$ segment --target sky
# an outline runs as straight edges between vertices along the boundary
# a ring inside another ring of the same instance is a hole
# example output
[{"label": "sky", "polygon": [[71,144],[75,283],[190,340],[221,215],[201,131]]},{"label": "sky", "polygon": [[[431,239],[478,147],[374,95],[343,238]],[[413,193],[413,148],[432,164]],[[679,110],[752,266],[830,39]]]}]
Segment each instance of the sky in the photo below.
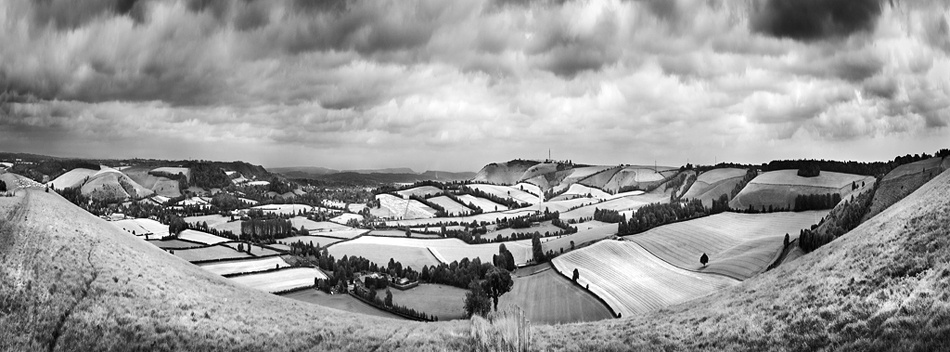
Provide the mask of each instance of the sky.
[{"label": "sky", "polygon": [[0,0],[0,150],[72,157],[241,160],[266,166],[321,166],[339,169],[406,167],[422,170],[474,171],[491,162],[552,157],[594,164],[711,164],[717,161],[760,163],[775,159],[813,158],[870,161],[950,147],[950,10],[947,1],[769,0],[519,1],[515,0],[219,1]]}]

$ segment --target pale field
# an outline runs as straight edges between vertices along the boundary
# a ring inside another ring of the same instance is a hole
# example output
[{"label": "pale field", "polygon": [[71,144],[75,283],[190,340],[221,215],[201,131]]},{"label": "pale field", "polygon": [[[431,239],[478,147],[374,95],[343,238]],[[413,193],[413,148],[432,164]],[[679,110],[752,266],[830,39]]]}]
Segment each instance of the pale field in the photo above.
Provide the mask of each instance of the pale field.
[{"label": "pale field", "polygon": [[746,175],[747,171],[748,170],[736,168],[717,168],[704,172],[696,177],[696,182],[703,182],[709,184],[717,183],[727,179],[738,177],[742,177]]},{"label": "pale field", "polygon": [[652,167],[648,168],[636,166],[628,166],[619,171],[604,185],[604,189],[613,192],[617,192],[622,188],[636,185],[641,183],[658,182],[663,180],[663,175],[654,171]]},{"label": "pale field", "polygon": [[451,216],[469,213],[472,210],[465,206],[446,196],[439,196],[437,197],[429,198],[428,201],[440,206],[443,207],[447,214]]},{"label": "pale field", "polygon": [[330,221],[339,224],[345,224],[350,221],[348,220],[354,219],[358,221],[362,221],[363,220],[363,216],[358,214],[346,213],[342,213],[342,214],[330,219]]},{"label": "pale field", "polygon": [[271,183],[268,181],[252,181],[245,183],[250,186],[267,186]]},{"label": "pale field", "polygon": [[534,324],[558,324],[579,322],[594,321],[614,318],[608,308],[592,295],[576,285],[567,278],[562,276],[545,264],[547,268],[530,275],[513,278],[514,284],[511,291],[500,297],[499,302],[499,308],[511,305],[519,307],[524,311],[527,318]]},{"label": "pale field", "polygon": [[316,278],[325,279],[328,277],[320,270],[315,268],[299,268],[289,268],[270,272],[237,276],[228,278],[238,284],[254,289],[267,292],[278,292],[302,287],[313,286]]},{"label": "pale field", "polygon": [[230,242],[225,242],[218,245],[224,246],[232,249],[236,251],[238,250],[240,244],[243,244],[245,251],[248,246],[250,246],[250,254],[255,257],[266,256],[281,254],[281,252],[255,244],[251,244],[235,241]]},{"label": "pale field", "polygon": [[519,177],[518,181],[528,180],[545,174],[556,172],[558,164],[552,163],[541,163],[533,166],[524,171],[524,173]]},{"label": "pale field", "polygon": [[609,238],[616,236],[619,226],[618,224],[606,224],[602,226],[593,226],[593,222],[590,226],[585,226],[582,224],[578,224],[578,232],[573,234],[556,238],[542,243],[542,248],[545,253],[552,251],[559,254],[562,250],[567,253],[571,248],[571,242],[573,241],[576,249],[584,244]]},{"label": "pale field", "polygon": [[331,237],[317,236],[310,235],[312,236],[297,236],[289,237],[277,240],[278,243],[282,243],[288,245],[295,243],[299,241],[305,244],[311,244],[311,243],[315,246],[320,245],[318,246],[324,247],[343,241],[343,239]]},{"label": "pale field", "polygon": [[82,168],[77,168],[66,172],[48,183],[49,186],[58,189],[63,189],[75,187],[82,184],[82,183],[87,177],[90,178],[99,170],[94,170]]},{"label": "pale field", "polygon": [[624,168],[621,166],[614,166],[616,167],[611,167],[595,174],[578,181],[578,183],[597,188],[604,189],[607,184],[613,177],[618,172]]},{"label": "pale field", "polygon": [[273,269],[277,267],[289,267],[289,264],[280,257],[267,257],[265,258],[247,259],[223,262],[218,262],[198,265],[203,269],[218,275],[224,275],[240,273],[245,273]]},{"label": "pale field", "polygon": [[582,167],[574,168],[572,173],[566,177],[563,181],[563,183],[570,184],[574,184],[584,179],[609,169],[614,168],[614,166],[608,166],[602,165],[600,166],[594,166]]},{"label": "pale field", "polygon": [[815,177],[802,177],[797,175],[797,170],[780,170],[761,173],[750,182],[750,184],[791,185],[830,188],[836,189],[851,185],[852,181],[860,182],[868,178],[868,176],[822,171]]},{"label": "pale field", "polygon": [[510,209],[503,205],[494,202],[490,200],[466,194],[457,196],[465,205],[474,204],[474,206],[481,209],[485,213],[506,211]]},{"label": "pale field", "polygon": [[499,235],[504,236],[509,236],[515,233],[531,233],[538,232],[544,237],[545,232],[554,233],[562,230],[558,227],[551,224],[551,220],[539,223],[532,223],[530,228],[508,228],[501,230],[491,230],[481,238],[492,239]]},{"label": "pale field", "polygon": [[[215,214],[211,215],[184,217],[183,220],[189,223],[196,224],[206,223],[211,228],[217,228],[223,224],[230,222],[230,217],[223,216],[219,214]],[[234,221],[239,224],[240,220]]]},{"label": "pale field", "polygon": [[[231,240],[203,232],[190,229],[186,229],[181,232],[178,236],[179,239],[190,241],[203,243],[208,244],[215,244],[224,242],[231,241]],[[167,225],[166,228],[167,231]]]},{"label": "pale field", "polygon": [[347,294],[328,294],[315,289],[303,290],[288,293],[280,294],[280,296],[295,300],[351,313],[357,313],[356,316],[366,315],[404,321],[408,320],[407,319],[374,307],[355,298]]},{"label": "pale field", "polygon": [[882,182],[898,178],[904,176],[922,173],[923,172],[932,171],[941,172],[947,167],[942,167],[943,158],[934,157],[929,159],[919,161],[902,165],[895,168],[882,178]]},{"label": "pale field", "polygon": [[575,183],[570,185],[567,191],[560,195],[552,199],[552,201],[556,201],[577,198],[587,198],[600,201],[610,198],[612,195],[599,189]]},{"label": "pale field", "polygon": [[[492,243],[471,245],[455,238],[431,239],[396,237],[363,236],[350,241],[335,244],[329,248],[330,254],[337,258],[347,255],[358,255],[384,265],[392,258],[400,262],[405,266],[410,264],[413,268],[421,269],[423,265],[434,265],[440,262],[448,263],[466,258],[473,259],[477,256],[483,262],[491,263],[494,255],[499,253],[499,243]],[[531,250],[530,239],[529,240],[503,242],[513,256],[517,265],[526,263],[531,256]]]},{"label": "pale field", "polygon": [[192,206],[196,205],[201,206],[209,206],[210,202],[207,200],[201,197],[192,197],[180,201],[176,204],[180,206]]},{"label": "pale field", "polygon": [[522,203],[536,204],[540,198],[536,195],[522,189],[517,186],[505,186],[482,184],[472,184],[467,186],[501,198],[507,198]]},{"label": "pale field", "polygon": [[542,211],[546,209],[551,212],[555,212],[556,211],[563,214],[573,208],[598,203],[600,200],[587,198],[577,198],[573,199],[556,201],[549,201],[541,203],[536,206],[532,206],[525,209],[540,210]]},{"label": "pale field", "polygon": [[690,300],[739,283],[739,281],[724,276],[696,273],[675,267],[654,256],[637,244],[629,241],[612,241],[600,242],[585,248],[567,253],[553,259],[552,263],[557,270],[570,277],[575,267],[579,272],[578,283],[590,289],[623,317],[631,317]]},{"label": "pale field", "polygon": [[537,185],[521,182],[523,183],[517,183],[511,187],[518,189],[535,196],[540,197],[543,193]]},{"label": "pale field", "polygon": [[407,219],[430,218],[434,217],[435,210],[415,200],[405,200],[389,194],[379,194],[375,197],[380,203],[381,207],[388,210],[392,217],[399,219],[403,218]]},{"label": "pale field", "polygon": [[154,172],[158,172],[165,173],[173,175],[178,175],[179,173],[184,174],[191,181],[191,172],[189,168],[179,167],[160,167],[152,170]]},{"label": "pale field", "polygon": [[517,183],[520,181],[526,170],[530,168],[527,164],[494,163],[485,166],[477,173],[473,180],[477,182],[485,182],[495,184],[503,184],[508,185]]},{"label": "pale field", "polygon": [[146,233],[150,233],[147,239],[159,239],[169,234],[168,225],[161,224],[160,222],[151,219],[141,218],[135,219],[128,219],[109,222],[114,226],[127,232],[135,231],[135,236],[144,236]]},{"label": "pale field", "polygon": [[395,191],[400,197],[411,196],[417,196],[424,197],[428,195],[439,194],[443,193],[439,188],[432,186],[421,186],[405,190]]},{"label": "pale field", "polygon": [[486,213],[471,216],[453,217],[446,217],[422,219],[394,220],[386,221],[385,224],[390,227],[401,227],[408,226],[412,227],[431,226],[436,226],[440,223],[456,222],[467,223],[471,223],[472,221],[481,222],[483,221],[493,223],[505,217],[520,216],[536,212],[539,209],[535,206],[527,208],[515,209],[502,212]]},{"label": "pale field", "polygon": [[572,210],[561,212],[560,219],[567,220],[585,218],[592,218],[596,209],[603,209],[614,210],[626,214],[628,219],[630,218],[630,213],[646,205],[653,203],[669,203],[669,198],[661,195],[649,194],[644,194],[641,192],[637,195],[631,195],[591,204]]},{"label": "pale field", "polygon": [[322,221],[319,222],[310,220],[302,216],[298,216],[290,219],[291,223],[294,228],[303,228],[308,231],[315,232],[326,232],[331,230],[335,231],[340,230],[354,230],[352,228],[332,222]]},{"label": "pale field", "polygon": [[[369,236],[390,237],[398,237],[407,238],[404,230],[373,230],[365,234]],[[434,234],[427,234],[415,232],[410,231],[410,238],[423,238],[427,239],[438,238],[442,238],[442,236]]]},{"label": "pale field", "polygon": [[874,177],[857,176],[856,184],[860,187],[856,190],[852,190],[851,181],[844,182],[844,186],[839,188],[820,186],[809,186],[797,184],[791,184],[785,185],[781,184],[759,183],[751,182],[738,193],[729,203],[731,208],[739,210],[747,209],[749,205],[758,210],[770,206],[782,208],[793,209],[796,196],[803,195],[837,193],[841,195],[842,200],[848,199],[852,194],[856,195],[865,190],[872,188],[876,181]]},{"label": "pale field", "polygon": [[[777,256],[782,248],[785,234],[789,234],[791,241],[798,237],[799,231],[819,222],[829,210],[802,212],[782,212],[762,214],[745,214],[728,212],[657,227],[636,235],[624,236],[625,239],[638,243],[651,253],[672,264],[684,269],[721,274],[740,280],[744,280],[765,270]],[[703,253],[707,254],[709,262],[704,268],[698,260]]]}]

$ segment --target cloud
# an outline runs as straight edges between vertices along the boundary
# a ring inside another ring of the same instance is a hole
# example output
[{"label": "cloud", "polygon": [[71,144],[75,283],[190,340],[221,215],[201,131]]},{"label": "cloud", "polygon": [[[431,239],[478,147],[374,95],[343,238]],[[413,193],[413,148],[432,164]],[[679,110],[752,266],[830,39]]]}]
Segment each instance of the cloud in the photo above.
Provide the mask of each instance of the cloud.
[{"label": "cloud", "polygon": [[[457,169],[477,168],[479,163],[537,154],[572,144],[573,160],[624,162],[668,158],[682,161],[679,153],[696,153],[696,157],[733,154],[745,157],[787,150],[774,145],[808,140],[821,145],[889,136],[911,139],[950,131],[950,71],[946,3],[883,3],[868,1],[586,1],[390,0],[368,1],[205,1],[201,0],[85,1],[48,1],[0,3],[0,148],[11,148],[55,136],[52,155],[89,145],[108,152],[107,140],[125,152],[148,152],[149,146],[175,144],[181,153],[228,144],[219,154],[233,160],[257,155],[292,164],[341,163],[332,167],[369,167],[404,160],[408,163],[439,162]],[[230,140],[260,146],[261,154]]]},{"label": "cloud", "polygon": [[833,39],[847,37],[855,33],[871,31],[874,27],[877,19],[881,12],[881,5],[880,0],[766,0],[754,14],[751,23],[755,31],[781,38],[787,38],[806,41],[825,39]]}]

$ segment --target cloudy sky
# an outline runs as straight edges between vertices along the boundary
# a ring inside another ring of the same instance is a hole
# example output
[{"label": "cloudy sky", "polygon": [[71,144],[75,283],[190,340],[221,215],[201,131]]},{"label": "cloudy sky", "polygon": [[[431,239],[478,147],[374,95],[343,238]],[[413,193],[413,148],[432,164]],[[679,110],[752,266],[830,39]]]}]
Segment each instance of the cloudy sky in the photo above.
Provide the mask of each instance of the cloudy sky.
[{"label": "cloudy sky", "polygon": [[0,150],[82,157],[131,157],[242,160],[273,167],[307,165],[346,168],[409,166],[418,170],[478,170],[484,163],[520,158],[542,158],[550,147],[555,158],[591,163],[654,163],[673,165],[719,161],[760,162],[781,158],[882,160],[906,153],[932,152],[950,145],[950,8],[946,1],[784,0],[738,1],[661,0],[645,1],[385,0],[349,1],[141,1],[13,0],[0,2]]}]

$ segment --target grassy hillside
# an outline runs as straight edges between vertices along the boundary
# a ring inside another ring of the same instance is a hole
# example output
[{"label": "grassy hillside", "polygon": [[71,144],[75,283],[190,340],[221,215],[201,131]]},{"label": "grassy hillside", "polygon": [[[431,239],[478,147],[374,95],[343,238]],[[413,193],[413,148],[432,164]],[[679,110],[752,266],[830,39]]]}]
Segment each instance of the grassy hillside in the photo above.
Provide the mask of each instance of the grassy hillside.
[{"label": "grassy hillside", "polygon": [[872,217],[917,189],[926,183],[940,173],[950,167],[950,158],[942,158],[937,157],[899,166],[883,177],[879,186],[874,195],[870,209],[865,219]]},{"label": "grassy hillside", "polygon": [[809,254],[735,286],[688,303],[627,319],[553,327],[538,327],[533,332],[537,348],[592,351],[651,350],[682,351],[704,350],[725,351],[781,350],[786,351],[834,350],[843,351],[938,351],[950,345],[950,237],[950,172],[944,172],[925,186],[849,233]]},{"label": "grassy hillside", "polygon": [[0,197],[0,312],[0,351],[178,350],[205,351],[243,350],[431,350],[454,350],[468,348],[467,323],[421,324],[352,314],[267,294],[237,285],[177,258],[100,220],[51,193],[19,191],[17,197]]}]

